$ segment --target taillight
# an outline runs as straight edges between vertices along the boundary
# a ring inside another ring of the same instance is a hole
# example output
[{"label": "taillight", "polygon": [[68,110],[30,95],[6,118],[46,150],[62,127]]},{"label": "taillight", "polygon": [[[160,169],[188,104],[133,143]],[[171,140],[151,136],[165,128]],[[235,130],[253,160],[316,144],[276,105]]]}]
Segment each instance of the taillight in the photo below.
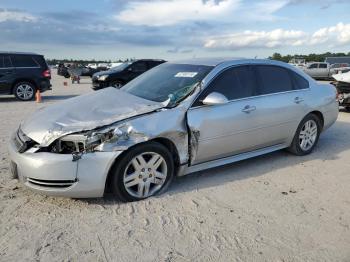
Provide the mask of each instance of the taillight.
[{"label": "taillight", "polygon": [[51,72],[48,68],[48,70],[46,70],[42,73],[43,77],[50,78],[51,78]]}]

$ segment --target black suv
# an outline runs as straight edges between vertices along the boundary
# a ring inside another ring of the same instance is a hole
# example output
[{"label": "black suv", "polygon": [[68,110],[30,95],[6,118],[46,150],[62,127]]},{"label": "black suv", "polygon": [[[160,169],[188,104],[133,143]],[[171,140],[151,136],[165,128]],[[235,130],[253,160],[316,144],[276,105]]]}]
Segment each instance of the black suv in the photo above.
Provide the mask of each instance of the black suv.
[{"label": "black suv", "polygon": [[96,73],[92,76],[92,80],[93,84],[92,88],[95,90],[101,89],[107,87],[112,86],[116,88],[120,88],[127,83],[138,76],[152,68],[161,64],[167,61],[162,60],[147,59],[141,59],[130,62],[126,62],[118,66],[112,68],[107,71],[104,71]]},{"label": "black suv", "polygon": [[50,78],[51,80],[51,73],[43,56],[38,54],[30,53],[20,53],[0,52],[0,94],[14,94],[19,100],[26,101],[32,100],[35,96],[35,92],[39,90],[43,92],[51,89]]}]

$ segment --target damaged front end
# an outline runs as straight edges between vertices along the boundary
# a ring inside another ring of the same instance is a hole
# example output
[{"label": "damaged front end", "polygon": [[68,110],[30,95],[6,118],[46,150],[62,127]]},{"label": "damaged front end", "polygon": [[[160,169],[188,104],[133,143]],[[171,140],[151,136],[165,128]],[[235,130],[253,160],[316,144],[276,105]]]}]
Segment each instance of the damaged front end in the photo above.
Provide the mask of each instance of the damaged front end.
[{"label": "damaged front end", "polygon": [[[134,131],[133,127],[127,124],[123,124],[121,125],[108,127],[101,129],[70,134],[62,137],[54,141],[53,143],[46,147],[40,147],[39,152],[48,152],[62,154],[72,154],[73,158],[73,161],[80,159],[81,155],[85,153],[100,152],[122,151],[135,144],[140,142],[147,141],[147,137]],[[129,138],[132,134],[132,139]]]}]

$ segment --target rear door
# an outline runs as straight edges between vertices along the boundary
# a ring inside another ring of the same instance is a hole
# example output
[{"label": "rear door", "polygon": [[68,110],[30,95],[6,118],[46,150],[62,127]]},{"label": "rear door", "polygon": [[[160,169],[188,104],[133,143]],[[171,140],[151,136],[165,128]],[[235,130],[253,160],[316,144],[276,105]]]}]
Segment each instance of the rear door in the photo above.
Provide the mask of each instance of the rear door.
[{"label": "rear door", "polygon": [[0,55],[0,93],[3,94],[7,94],[11,93],[11,89],[15,76],[15,70],[12,65],[11,62],[11,61],[8,55]]},{"label": "rear door", "polygon": [[307,110],[305,101],[308,96],[307,92],[309,92],[308,86],[308,82],[296,73],[286,68],[273,65],[256,65],[256,72],[259,85],[258,95],[255,100],[258,114],[258,120],[260,131],[258,138],[260,147],[270,146],[279,144],[288,146],[292,137],[294,136],[295,131],[301,120],[305,115]]},{"label": "rear door", "polygon": [[329,67],[327,63],[319,63],[318,68],[317,74],[318,73],[317,77],[322,78],[328,78],[329,76]]}]

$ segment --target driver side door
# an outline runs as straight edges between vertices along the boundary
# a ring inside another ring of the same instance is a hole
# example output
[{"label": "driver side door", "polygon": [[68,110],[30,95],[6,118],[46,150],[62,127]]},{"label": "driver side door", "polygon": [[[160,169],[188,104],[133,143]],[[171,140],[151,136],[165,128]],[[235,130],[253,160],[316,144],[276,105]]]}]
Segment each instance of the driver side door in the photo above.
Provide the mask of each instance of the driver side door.
[{"label": "driver side door", "polygon": [[[200,95],[187,113],[187,119],[191,134],[192,139],[196,145],[190,145],[196,148],[191,157],[191,165],[197,164],[238,154],[256,149],[260,143],[259,134],[259,126],[261,122],[256,111],[257,107],[255,100],[250,98],[256,96],[257,90],[257,84],[253,66],[239,66],[227,69],[218,75],[204,91]],[[212,92],[216,92],[225,96],[229,100],[227,103],[216,105],[204,105],[202,102],[205,97]]]}]

